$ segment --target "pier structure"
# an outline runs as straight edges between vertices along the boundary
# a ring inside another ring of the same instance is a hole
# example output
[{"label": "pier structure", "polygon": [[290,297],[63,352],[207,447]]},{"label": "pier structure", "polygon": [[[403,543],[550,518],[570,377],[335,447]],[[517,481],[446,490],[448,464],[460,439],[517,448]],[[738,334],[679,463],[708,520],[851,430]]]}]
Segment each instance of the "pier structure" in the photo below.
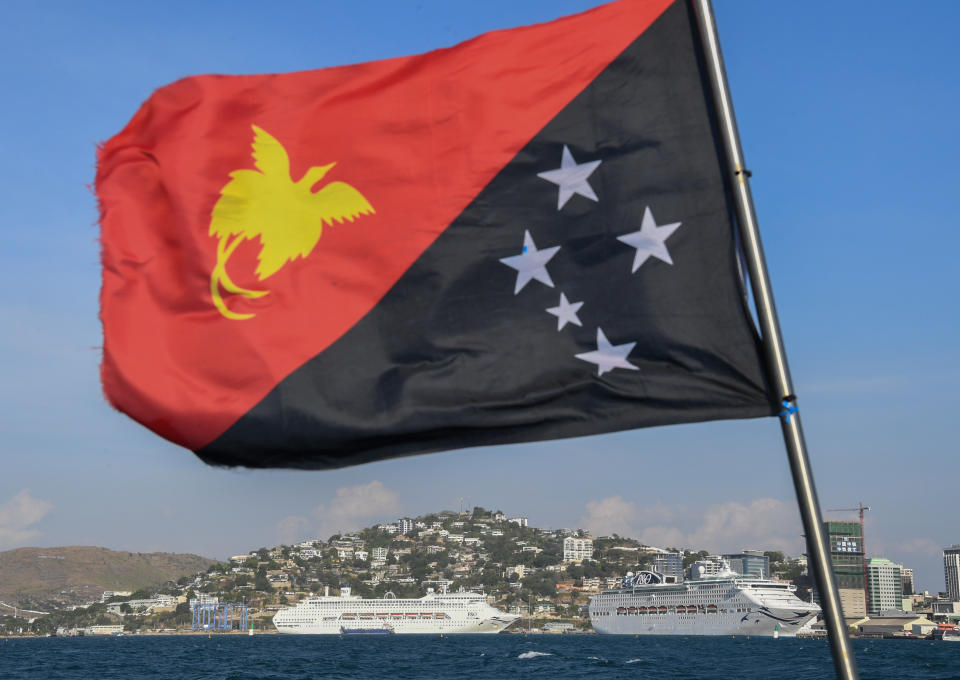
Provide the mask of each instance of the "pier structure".
[{"label": "pier structure", "polygon": [[199,603],[192,606],[192,630],[229,631],[234,630],[234,623],[238,624],[237,628],[244,631],[247,627],[249,607],[244,604],[222,603]]}]

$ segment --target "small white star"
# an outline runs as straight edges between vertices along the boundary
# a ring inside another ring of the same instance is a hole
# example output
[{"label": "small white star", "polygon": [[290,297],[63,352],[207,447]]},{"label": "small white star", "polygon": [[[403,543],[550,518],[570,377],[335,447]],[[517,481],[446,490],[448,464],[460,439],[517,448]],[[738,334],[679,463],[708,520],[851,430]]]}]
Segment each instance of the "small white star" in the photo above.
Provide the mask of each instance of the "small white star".
[{"label": "small white star", "polygon": [[577,315],[577,311],[582,307],[583,302],[569,303],[564,293],[561,293],[559,304],[557,307],[547,308],[546,311],[558,318],[558,326],[557,331],[562,330],[567,323],[571,323],[579,326],[583,326]]},{"label": "small white star", "polygon": [[628,362],[627,357],[637,343],[633,342],[616,345],[612,345],[606,337],[601,328],[597,328],[597,350],[575,355],[578,359],[597,364],[599,376],[616,368],[621,368],[631,370],[639,370],[638,367]]},{"label": "small white star", "polygon": [[632,267],[632,272],[636,272],[641,265],[651,256],[655,257],[671,265],[673,262],[664,241],[680,226],[680,222],[657,226],[649,207],[646,207],[640,230],[620,236],[618,240],[636,249],[635,258]]},{"label": "small white star", "polygon": [[549,171],[541,172],[537,176],[559,186],[558,205],[559,211],[575,193],[594,201],[599,201],[587,179],[602,162],[598,160],[577,164],[568,147],[564,145],[562,155],[561,168]]},{"label": "small white star", "polygon": [[560,250],[560,246],[538,250],[529,232],[525,230],[524,239],[524,245],[521,254],[500,259],[501,262],[517,271],[517,278],[515,288],[515,296],[532,279],[536,279],[552,288],[554,285],[545,266],[550,259]]}]

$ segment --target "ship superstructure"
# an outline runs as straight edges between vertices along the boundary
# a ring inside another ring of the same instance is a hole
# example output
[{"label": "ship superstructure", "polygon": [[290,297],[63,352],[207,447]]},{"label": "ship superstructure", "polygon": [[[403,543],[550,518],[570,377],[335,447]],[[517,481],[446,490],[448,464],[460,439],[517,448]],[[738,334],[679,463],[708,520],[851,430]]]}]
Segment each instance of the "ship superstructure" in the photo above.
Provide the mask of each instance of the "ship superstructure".
[{"label": "ship superstructure", "polygon": [[489,605],[483,594],[469,591],[436,593],[431,588],[424,597],[412,599],[395,598],[390,592],[382,599],[370,599],[352,595],[349,587],[342,587],[340,596],[330,596],[328,588],[323,596],[311,596],[290,607],[280,611],[272,619],[279,633],[310,634],[335,634],[367,630],[385,630],[395,633],[449,634],[456,633],[498,633],[520,617],[503,612]]},{"label": "ship superstructure", "polygon": [[636,574],[628,573],[618,586],[591,598],[589,609],[592,625],[597,632],[612,634],[685,635],[723,635],[792,636],[821,611],[818,605],[800,600],[793,585],[766,578],[745,577],[725,569],[713,576],[679,582],[658,572],[642,571]]}]

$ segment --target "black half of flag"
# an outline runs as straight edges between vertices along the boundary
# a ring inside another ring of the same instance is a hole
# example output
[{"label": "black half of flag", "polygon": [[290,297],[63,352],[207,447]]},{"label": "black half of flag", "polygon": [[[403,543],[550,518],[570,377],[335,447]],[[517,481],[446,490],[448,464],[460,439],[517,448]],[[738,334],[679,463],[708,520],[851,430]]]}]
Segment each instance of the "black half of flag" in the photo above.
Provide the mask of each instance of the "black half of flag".
[{"label": "black half of flag", "polygon": [[774,415],[778,410],[764,370],[760,340],[751,317],[738,264],[732,201],[689,3],[676,2],[518,153],[364,318],[326,350],[290,375],[224,434],[197,454],[206,462],[224,465],[316,468],[339,467],[391,457],[456,448],[587,435],[657,425]]}]

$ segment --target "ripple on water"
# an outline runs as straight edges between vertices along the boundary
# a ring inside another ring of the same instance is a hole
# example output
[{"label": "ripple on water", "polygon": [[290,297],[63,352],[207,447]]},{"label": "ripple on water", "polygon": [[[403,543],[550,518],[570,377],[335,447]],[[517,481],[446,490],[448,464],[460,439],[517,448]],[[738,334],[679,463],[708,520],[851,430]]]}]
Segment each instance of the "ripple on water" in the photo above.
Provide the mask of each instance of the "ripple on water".
[{"label": "ripple on water", "polygon": [[[608,636],[539,636],[530,639],[517,635],[477,636],[383,636],[376,639],[340,639],[335,637],[262,635],[201,638],[185,636],[57,639],[13,639],[0,643],[0,680],[177,680],[193,677],[209,680],[362,680],[385,677],[394,680],[434,680],[438,678],[464,680],[556,678],[588,678],[592,680],[620,680],[626,671],[657,668],[659,677],[711,680],[720,677],[766,680],[775,677],[801,677],[805,680],[834,680],[834,671],[827,643],[791,640]],[[960,680],[960,645],[921,641],[853,640],[862,677],[877,680]]]}]

